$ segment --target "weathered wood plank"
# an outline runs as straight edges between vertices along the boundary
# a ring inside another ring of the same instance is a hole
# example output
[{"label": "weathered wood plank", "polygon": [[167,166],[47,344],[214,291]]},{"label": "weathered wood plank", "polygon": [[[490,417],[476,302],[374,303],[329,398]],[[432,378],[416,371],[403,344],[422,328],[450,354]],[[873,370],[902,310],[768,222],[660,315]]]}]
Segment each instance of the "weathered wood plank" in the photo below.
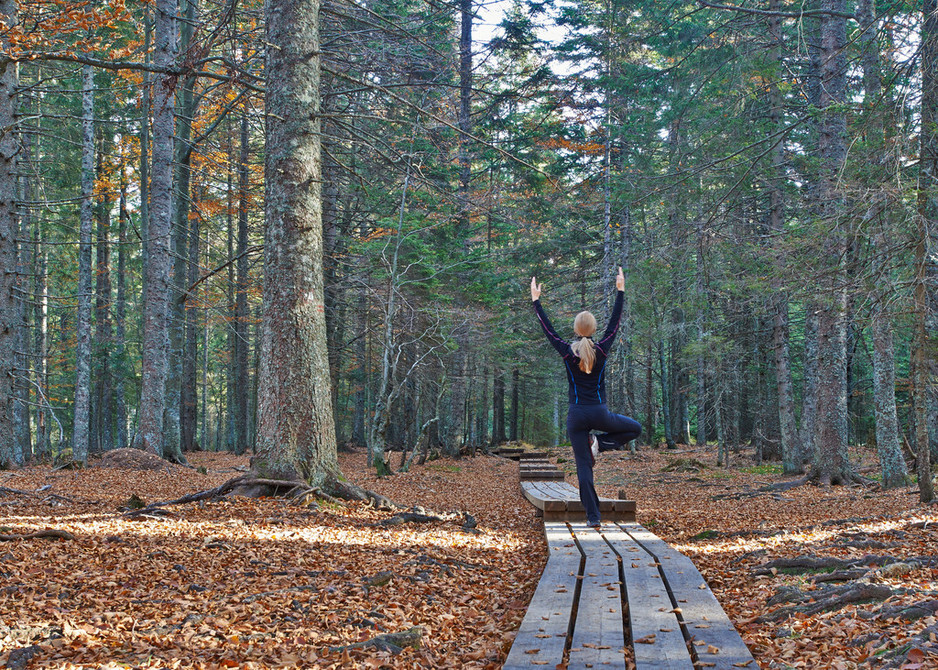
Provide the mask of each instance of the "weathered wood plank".
[{"label": "weathered wood plank", "polygon": [[[534,505],[545,512],[545,519],[579,521],[585,518],[584,508],[579,499],[579,490],[566,482],[547,480],[532,481],[524,479],[522,486],[525,497]],[[600,498],[600,510],[606,520],[613,521],[635,521],[635,501],[625,501],[614,499]],[[545,506],[544,501],[553,501]]]},{"label": "weathered wood plank", "polygon": [[657,565],[657,561],[640,547],[630,536],[615,526],[608,526],[602,533],[621,559],[626,595],[631,636],[635,657],[636,670],[686,669],[692,670],[693,664],[679,623]]},{"label": "weathered wood plank", "polygon": [[523,494],[528,501],[538,508],[546,512],[564,512],[566,509],[566,503],[562,500],[546,496],[540,486],[541,482],[535,481],[523,481],[521,484]]},{"label": "weathered wood plank", "polygon": [[566,524],[545,522],[544,526],[549,548],[549,558],[530,605],[518,631],[511,649],[502,670],[534,670],[539,667],[554,668],[562,662],[573,608],[577,577],[580,568],[582,556]]},{"label": "weathered wood plank", "polygon": [[667,583],[677,603],[699,659],[707,667],[729,670],[740,667],[758,667],[744,642],[697,569],[689,559],[649,531],[637,523],[624,523],[619,526],[652,554],[656,556],[661,564]]},{"label": "weathered wood plank", "polygon": [[570,525],[586,557],[581,589],[568,666],[570,670],[577,668],[625,668],[622,596],[617,557],[600,533],[581,523]]},{"label": "weathered wood plank", "polygon": [[534,470],[526,471],[522,470],[520,473],[520,478],[522,481],[543,480],[560,480],[564,478],[563,472],[556,470]]}]

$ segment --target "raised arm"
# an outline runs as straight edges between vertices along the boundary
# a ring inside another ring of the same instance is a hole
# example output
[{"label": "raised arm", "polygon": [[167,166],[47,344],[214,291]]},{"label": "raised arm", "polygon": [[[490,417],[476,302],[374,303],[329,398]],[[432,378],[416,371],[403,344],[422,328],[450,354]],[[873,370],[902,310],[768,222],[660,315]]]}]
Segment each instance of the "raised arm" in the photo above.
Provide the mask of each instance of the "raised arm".
[{"label": "raised arm", "polygon": [[617,292],[615,301],[611,315],[605,331],[601,339],[597,342],[597,346],[607,355],[613,343],[618,330],[622,312],[624,299],[624,275],[620,266],[616,279],[616,286]]},{"label": "raised arm", "polygon": [[557,334],[539,301],[541,290],[541,286],[537,284],[535,278],[532,276],[531,285],[531,296],[536,315],[547,338],[550,343],[564,359],[573,355],[569,343],[561,338]]}]

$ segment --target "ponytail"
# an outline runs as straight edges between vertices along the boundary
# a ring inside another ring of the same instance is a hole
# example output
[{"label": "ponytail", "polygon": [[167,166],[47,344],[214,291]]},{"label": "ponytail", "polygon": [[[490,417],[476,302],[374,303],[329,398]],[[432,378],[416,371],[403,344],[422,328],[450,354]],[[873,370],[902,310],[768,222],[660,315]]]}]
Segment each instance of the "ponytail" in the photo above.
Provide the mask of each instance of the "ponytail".
[{"label": "ponytail", "polygon": [[592,313],[585,311],[580,313],[575,317],[574,326],[574,333],[581,338],[570,346],[573,352],[580,360],[579,365],[580,370],[587,374],[590,374],[596,359],[595,349],[595,345],[589,338],[595,333],[597,325],[596,320]]},{"label": "ponytail", "polygon": [[595,346],[591,339],[587,337],[583,337],[573,344],[571,348],[575,355],[580,359],[579,364],[580,370],[587,374],[590,374],[596,358],[595,350]]}]

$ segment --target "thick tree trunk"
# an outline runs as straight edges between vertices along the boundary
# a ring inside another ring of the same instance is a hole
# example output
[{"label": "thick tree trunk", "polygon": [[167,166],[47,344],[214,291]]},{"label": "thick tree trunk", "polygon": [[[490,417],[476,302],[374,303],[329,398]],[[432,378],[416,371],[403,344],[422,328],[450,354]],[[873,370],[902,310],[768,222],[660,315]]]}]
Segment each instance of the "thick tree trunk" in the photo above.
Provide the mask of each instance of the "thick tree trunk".
[{"label": "thick tree trunk", "polygon": [[874,192],[867,220],[870,226],[870,267],[874,286],[871,292],[871,305],[873,352],[873,382],[876,443],[879,458],[882,488],[904,487],[908,482],[908,473],[900,442],[895,389],[895,359],[893,335],[893,315],[889,303],[890,289],[887,269],[889,209],[881,199],[889,197],[884,182],[892,177],[884,168],[889,164],[882,94],[881,70],[873,0],[861,0],[858,17],[862,30],[860,37],[864,92],[864,114],[869,136],[874,143],[868,164],[871,169],[871,186]]},{"label": "thick tree trunk", "polygon": [[[31,311],[28,307],[29,283],[28,276],[34,264],[34,256],[38,248],[30,243],[30,211],[24,207],[19,213],[19,228],[18,237],[21,241],[17,246],[17,289],[20,295],[18,302],[17,355],[17,380],[15,384],[16,402],[14,415],[15,419],[16,441],[14,460],[18,463],[23,463],[32,458],[31,402],[31,387],[29,383],[34,358],[33,341],[29,332],[29,316]],[[20,182],[21,201],[29,201],[31,189],[28,176],[24,176]],[[23,152],[28,162],[30,153],[30,141],[24,136],[21,140],[23,147]]]},{"label": "thick tree trunk", "polygon": [[[171,363],[167,394],[167,425],[165,429],[164,449],[168,448],[170,441],[178,439],[178,450],[183,453],[194,449],[197,420],[196,366],[197,346],[196,300],[185,294],[186,288],[194,282],[198,275],[197,233],[199,217],[190,217],[192,196],[191,171],[191,145],[192,125],[198,102],[194,94],[195,77],[188,76],[182,79],[177,98],[175,161],[176,172],[174,209],[173,242],[174,283],[171,326]],[[197,14],[197,0],[183,0],[185,18],[180,23],[179,49],[183,59],[188,58]],[[196,228],[196,258],[192,260],[192,228],[193,224]]]},{"label": "thick tree trunk", "polygon": [[[166,385],[169,363],[169,315],[171,264],[169,249],[171,232],[172,192],[173,171],[174,99],[175,75],[158,76],[153,92],[152,174],[150,184],[150,213],[145,238],[148,242],[144,272],[145,282],[140,403],[138,413],[138,430],[134,446],[170,459],[180,458],[179,454],[170,450],[164,452],[164,412],[166,405]],[[175,58],[177,0],[156,0],[154,66],[161,68],[172,68]]]},{"label": "thick tree trunk", "polygon": [[321,178],[319,0],[268,0],[265,6],[267,49],[265,107],[267,114],[267,137],[265,159],[266,226],[263,330],[261,339],[255,468],[262,475],[283,478],[299,477],[315,486],[331,483],[338,472],[324,310]]},{"label": "thick tree trunk", "polygon": [[[772,339],[773,343],[780,438],[780,449],[784,474],[800,474],[803,470],[803,449],[796,421],[790,355],[789,301],[787,293],[779,280],[771,302],[773,320]],[[768,19],[772,38],[771,59],[776,71],[769,88],[770,128],[774,133],[782,130],[782,97],[777,82],[782,76],[782,55],[783,37],[780,17],[774,15]],[[774,235],[784,235],[784,211],[785,205],[782,184],[785,177],[784,156],[784,145],[780,140],[771,150],[772,165],[771,172],[769,226]],[[780,0],[770,0],[770,11],[777,12],[780,8]],[[785,254],[780,251],[780,273],[784,270]]]},{"label": "thick tree trunk", "polygon": [[927,416],[929,392],[934,381],[932,367],[936,349],[934,333],[930,332],[928,281],[938,238],[938,1],[924,0],[923,12],[921,59],[922,92],[918,197],[918,224],[914,260],[914,324],[911,368],[913,385],[913,408],[918,481],[921,502],[931,502],[934,498]]},{"label": "thick tree trunk", "polygon": [[91,372],[92,250],[94,172],[94,82],[93,69],[89,64],[82,67],[82,148],[80,217],[78,263],[78,301],[76,336],[75,388],[73,414],[72,460],[83,463],[87,461],[90,437]]},{"label": "thick tree trunk", "polygon": [[[839,221],[843,206],[837,183],[846,152],[846,119],[841,105],[846,99],[846,59],[843,51],[846,43],[846,22],[842,16],[825,15],[821,20],[821,83],[820,108],[824,111],[819,140],[821,171],[819,179],[819,195],[820,211],[828,229],[823,256],[829,265],[823,267],[822,294],[818,318],[818,366],[817,413],[815,431],[816,454],[812,476],[823,483],[843,483],[851,480],[853,476],[847,453],[848,412],[847,405],[847,297],[844,263],[847,249],[847,242]],[[821,6],[824,10],[843,13],[845,0],[822,0]]]}]

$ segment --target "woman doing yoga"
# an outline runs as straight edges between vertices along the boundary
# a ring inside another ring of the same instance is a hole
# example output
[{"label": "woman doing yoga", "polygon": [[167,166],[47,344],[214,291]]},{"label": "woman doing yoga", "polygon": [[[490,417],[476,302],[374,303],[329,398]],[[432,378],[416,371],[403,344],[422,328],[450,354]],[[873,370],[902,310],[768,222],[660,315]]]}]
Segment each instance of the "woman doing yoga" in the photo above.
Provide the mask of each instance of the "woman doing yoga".
[{"label": "woman doing yoga", "polygon": [[[567,432],[573,448],[581,501],[586,511],[588,526],[600,528],[599,500],[594,487],[593,470],[595,459],[600,451],[619,450],[642,433],[640,424],[629,417],[608,411],[604,372],[608,354],[616,336],[623,307],[624,276],[620,267],[616,279],[617,296],[609,322],[601,338],[595,343],[591,340],[597,329],[596,318],[588,311],[580,312],[574,319],[574,340],[572,344],[558,336],[540,303],[541,287],[533,276],[531,280],[531,297],[536,314],[547,338],[563,359],[568,383],[569,408],[567,418]],[[603,432],[592,435],[593,430]]]}]

